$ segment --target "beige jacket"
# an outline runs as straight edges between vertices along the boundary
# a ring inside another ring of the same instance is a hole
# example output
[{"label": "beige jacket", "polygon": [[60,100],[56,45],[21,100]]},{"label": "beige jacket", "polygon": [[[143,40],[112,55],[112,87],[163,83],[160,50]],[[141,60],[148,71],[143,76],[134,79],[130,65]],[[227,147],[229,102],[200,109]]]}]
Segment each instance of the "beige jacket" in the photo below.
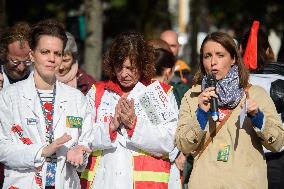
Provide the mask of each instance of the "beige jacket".
[{"label": "beige jacket", "polygon": [[[235,108],[227,121],[201,155],[195,157],[193,170],[190,177],[189,186],[190,189],[268,189],[266,166],[265,159],[263,155],[262,144],[267,148],[273,151],[278,151],[283,146],[284,140],[284,130],[281,126],[281,120],[278,116],[272,100],[266,92],[261,87],[253,86],[249,90],[249,96],[257,102],[260,110],[264,113],[264,124],[261,131],[252,125],[250,118],[246,117],[242,128],[240,128],[240,117],[241,109],[240,104]],[[185,154],[193,153],[198,147],[205,142],[213,128],[212,124],[207,124],[205,131],[201,130],[195,114],[198,104],[198,96],[201,90],[201,86],[196,86],[187,92],[184,97],[181,104],[179,121],[176,136],[177,147]],[[229,157],[227,162],[217,161],[217,155],[219,151],[225,145],[230,145]],[[246,99],[243,97],[242,101]]]}]

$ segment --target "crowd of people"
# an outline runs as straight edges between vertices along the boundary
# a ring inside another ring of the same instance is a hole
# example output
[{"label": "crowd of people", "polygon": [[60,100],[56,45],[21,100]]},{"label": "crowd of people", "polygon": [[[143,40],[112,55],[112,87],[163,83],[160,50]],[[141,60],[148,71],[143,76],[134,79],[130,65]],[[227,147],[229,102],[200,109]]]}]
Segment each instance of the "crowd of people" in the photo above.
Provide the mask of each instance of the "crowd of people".
[{"label": "crowd of people", "polygon": [[0,187],[6,189],[147,189],[217,189],[221,188],[274,189],[283,188],[284,184],[284,146],[284,83],[283,64],[276,61],[266,33],[262,29],[259,22],[254,22],[252,28],[245,33],[239,47],[232,37],[223,32],[214,32],[207,35],[200,48],[200,62],[198,70],[193,79],[183,76],[191,71],[187,64],[178,59],[179,46],[177,33],[171,30],[162,31],[159,39],[146,40],[140,32],[124,32],[117,35],[105,54],[102,62],[104,75],[109,79],[102,81],[96,81],[79,67],[76,39],[56,20],[47,19],[30,26],[24,21],[4,30],[0,37],[0,183]]}]

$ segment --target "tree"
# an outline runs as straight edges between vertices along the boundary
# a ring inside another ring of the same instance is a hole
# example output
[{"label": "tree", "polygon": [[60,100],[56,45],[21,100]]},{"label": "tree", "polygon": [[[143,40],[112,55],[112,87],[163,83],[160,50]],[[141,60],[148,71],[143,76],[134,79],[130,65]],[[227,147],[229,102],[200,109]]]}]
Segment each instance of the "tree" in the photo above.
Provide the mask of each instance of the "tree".
[{"label": "tree", "polygon": [[85,49],[84,58],[85,68],[88,73],[93,76],[96,80],[100,80],[101,78],[101,66],[102,42],[102,29],[103,25],[102,18],[103,13],[101,0],[84,0],[85,8],[85,16],[86,30]]}]

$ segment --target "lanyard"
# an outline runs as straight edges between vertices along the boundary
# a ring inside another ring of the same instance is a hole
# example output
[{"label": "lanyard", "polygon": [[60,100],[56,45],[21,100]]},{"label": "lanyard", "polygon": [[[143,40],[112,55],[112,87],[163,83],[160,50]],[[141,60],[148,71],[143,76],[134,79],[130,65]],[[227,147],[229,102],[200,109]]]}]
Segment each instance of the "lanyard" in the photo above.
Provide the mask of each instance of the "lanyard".
[{"label": "lanyard", "polygon": [[49,123],[48,116],[48,115],[44,107],[44,103],[41,98],[40,95],[39,91],[37,90],[38,95],[39,97],[42,110],[42,113],[43,111],[46,127],[46,128],[48,136],[47,135],[48,141],[46,138],[46,142],[49,142],[50,145],[54,140],[53,125],[54,106],[55,102],[56,90],[56,85],[54,85],[52,101],[52,106],[50,114],[51,118],[50,122]]}]

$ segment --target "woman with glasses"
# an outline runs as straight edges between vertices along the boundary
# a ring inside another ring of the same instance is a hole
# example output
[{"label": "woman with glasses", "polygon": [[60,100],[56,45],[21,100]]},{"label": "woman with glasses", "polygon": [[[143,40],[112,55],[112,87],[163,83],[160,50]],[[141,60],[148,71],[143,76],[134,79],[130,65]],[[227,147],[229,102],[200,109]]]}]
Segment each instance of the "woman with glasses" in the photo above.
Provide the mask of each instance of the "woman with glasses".
[{"label": "woman with glasses", "polygon": [[55,68],[60,65],[62,61],[63,51],[67,38],[64,30],[60,24],[51,20],[46,20],[38,23],[32,29],[30,47],[31,47],[30,58],[34,65],[34,72],[27,79],[16,83],[4,89],[0,96],[0,160],[5,166],[5,173],[4,188],[20,188],[35,189],[39,188],[54,189],[80,189],[80,184],[76,169],[65,161],[67,150],[77,143],[82,127],[91,122],[89,114],[86,113],[86,101],[84,95],[79,91],[75,89],[57,81],[55,74]]}]

